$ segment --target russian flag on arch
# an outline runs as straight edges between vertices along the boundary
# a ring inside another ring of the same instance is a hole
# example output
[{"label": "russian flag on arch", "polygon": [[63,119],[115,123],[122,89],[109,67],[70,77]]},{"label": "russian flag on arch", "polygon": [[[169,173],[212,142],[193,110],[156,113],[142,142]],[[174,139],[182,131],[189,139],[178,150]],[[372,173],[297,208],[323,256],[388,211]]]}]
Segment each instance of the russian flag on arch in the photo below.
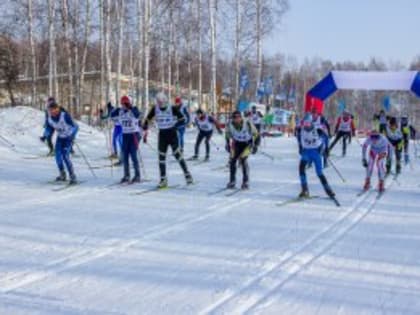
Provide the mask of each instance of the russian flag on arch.
[{"label": "russian flag on arch", "polygon": [[305,100],[305,112],[311,111],[314,106],[320,114],[323,112],[324,104],[325,100],[327,99],[338,90],[366,90],[387,91],[391,90],[398,91],[412,91],[416,96],[420,98],[420,73],[416,71],[386,72],[347,71],[332,71],[312,88],[307,92]]}]

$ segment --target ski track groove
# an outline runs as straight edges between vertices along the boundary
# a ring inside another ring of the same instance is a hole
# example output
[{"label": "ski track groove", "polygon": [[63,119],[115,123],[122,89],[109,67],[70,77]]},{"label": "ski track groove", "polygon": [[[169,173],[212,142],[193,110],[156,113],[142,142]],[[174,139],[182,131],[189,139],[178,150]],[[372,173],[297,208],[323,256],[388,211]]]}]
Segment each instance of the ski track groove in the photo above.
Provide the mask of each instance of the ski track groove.
[{"label": "ski track groove", "polygon": [[191,224],[206,220],[208,218],[222,214],[251,201],[252,200],[248,198],[241,200],[233,199],[228,203],[225,201],[214,204],[205,209],[206,213],[187,215],[175,222],[167,224],[163,224],[153,227],[135,239],[127,241],[113,240],[98,245],[99,248],[77,251],[63,258],[61,258],[41,267],[30,270],[26,270],[7,277],[0,280],[0,292],[5,293],[9,293],[20,288],[34,283],[67,270],[90,262],[118,251],[123,251],[136,245],[141,245],[142,242],[146,242],[170,233],[184,228]]},{"label": "ski track groove", "polygon": [[[201,311],[197,314],[249,314],[254,311],[259,307],[269,304],[269,299],[274,296],[283,285],[294,278],[303,270],[308,267],[320,257],[322,256],[347,234],[351,230],[355,228],[374,208],[379,201],[376,197],[375,190],[370,190],[367,194],[360,196],[339,219],[314,236],[295,251],[285,253],[274,266],[272,262],[267,263],[268,267],[254,277],[247,280],[237,289],[229,290],[221,297]],[[391,180],[388,185],[387,190],[391,187],[395,181]]]}]

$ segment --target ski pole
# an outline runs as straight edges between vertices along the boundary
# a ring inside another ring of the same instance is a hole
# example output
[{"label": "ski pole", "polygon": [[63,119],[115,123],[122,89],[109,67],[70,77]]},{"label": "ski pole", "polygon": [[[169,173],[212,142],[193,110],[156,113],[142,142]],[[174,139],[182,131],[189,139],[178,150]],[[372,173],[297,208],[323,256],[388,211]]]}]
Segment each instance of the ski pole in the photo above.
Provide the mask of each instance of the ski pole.
[{"label": "ski pole", "polygon": [[346,180],[345,179],[339,171],[335,165],[329,157],[328,160],[331,165],[338,175],[343,182],[344,183],[346,183]]},{"label": "ski pole", "polygon": [[142,155],[140,151],[140,148],[137,152],[139,158],[140,166],[144,175],[145,179],[147,179],[148,178],[145,167],[143,160]]},{"label": "ski pole", "polygon": [[0,134],[0,139],[2,139],[4,143],[5,143],[12,148],[16,148],[14,147],[16,146],[7,139],[1,135]]},{"label": "ski pole", "polygon": [[94,173],[93,169],[85,155],[78,144],[75,142],[73,142],[76,147],[79,151],[81,155],[92,174],[95,179],[97,178],[96,174]]},{"label": "ski pole", "polygon": [[215,146],[217,151],[221,150],[220,149],[220,148],[214,140],[210,139],[210,142],[213,143],[211,144]]},{"label": "ski pole", "polygon": [[260,153],[264,156],[272,160],[273,162],[275,159],[275,157],[269,154],[264,151],[261,150]]}]

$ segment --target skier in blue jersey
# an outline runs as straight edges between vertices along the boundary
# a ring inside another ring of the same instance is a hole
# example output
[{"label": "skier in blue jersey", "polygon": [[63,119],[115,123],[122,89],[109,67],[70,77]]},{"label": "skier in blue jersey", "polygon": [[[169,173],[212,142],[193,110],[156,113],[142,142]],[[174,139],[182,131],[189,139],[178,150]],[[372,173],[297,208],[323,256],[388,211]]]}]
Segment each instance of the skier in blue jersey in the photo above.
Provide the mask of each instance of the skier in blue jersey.
[{"label": "skier in blue jersey", "polygon": [[48,138],[54,131],[57,133],[57,137],[55,149],[55,160],[60,173],[56,180],[57,181],[66,181],[67,178],[65,168],[66,166],[70,180],[69,184],[76,184],[77,180],[74,171],[73,165],[70,159],[70,156],[72,145],[78,131],[78,127],[71,117],[69,113],[59,106],[55,100],[51,100],[48,105],[48,114],[43,137]]},{"label": "skier in blue jersey", "polygon": [[299,152],[301,156],[299,167],[299,172],[302,190],[298,198],[309,198],[309,192],[306,173],[306,167],[308,163],[314,163],[316,172],[322,184],[327,195],[331,198],[335,198],[335,194],[330,187],[326,178],[323,173],[322,162],[322,153],[324,149],[324,143],[322,139],[323,135],[322,129],[315,127],[312,115],[308,113],[306,114],[298,131]]},{"label": "skier in blue jersey", "polygon": [[176,97],[175,102],[175,106],[184,117],[185,119],[181,122],[177,128],[178,135],[179,141],[179,145],[181,152],[182,154],[184,150],[184,139],[186,128],[186,127],[190,122],[190,115],[188,111],[187,106],[184,105],[181,97]]},{"label": "skier in blue jersey", "polygon": [[[122,129],[122,156],[124,167],[124,175],[120,182],[123,183],[140,183],[140,173],[138,155],[138,151],[140,139],[140,113],[137,107],[132,105],[129,97],[124,95],[121,99],[121,108],[118,108],[112,111],[111,116],[112,119],[118,122]],[[135,174],[133,178],[130,181],[130,174],[129,161],[130,157],[132,161]]]},{"label": "skier in blue jersey", "polygon": [[110,158],[119,159],[118,165],[122,164],[122,152],[121,154],[122,148],[123,136],[122,127],[118,119],[112,116],[112,112],[116,109],[113,107],[110,101],[107,105],[107,114],[108,116],[112,121],[114,125],[112,136],[112,153],[110,157]]}]

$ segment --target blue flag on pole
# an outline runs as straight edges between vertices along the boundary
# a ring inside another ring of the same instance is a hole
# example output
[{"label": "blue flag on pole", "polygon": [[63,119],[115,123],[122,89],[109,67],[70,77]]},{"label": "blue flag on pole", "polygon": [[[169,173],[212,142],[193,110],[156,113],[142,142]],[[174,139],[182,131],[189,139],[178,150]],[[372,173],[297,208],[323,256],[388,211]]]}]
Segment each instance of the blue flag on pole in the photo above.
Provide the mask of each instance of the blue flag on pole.
[{"label": "blue flag on pole", "polygon": [[342,114],[345,109],[346,109],[346,105],[345,100],[339,100],[338,103],[338,110],[339,114]]},{"label": "blue flag on pole", "polygon": [[383,102],[383,107],[387,113],[388,112],[389,112],[391,108],[391,100],[389,96],[385,96],[387,97],[384,97]]},{"label": "blue flag on pole", "polygon": [[242,67],[240,71],[239,81],[240,93],[241,94],[248,89],[249,85],[249,80],[247,72],[245,67]]}]

